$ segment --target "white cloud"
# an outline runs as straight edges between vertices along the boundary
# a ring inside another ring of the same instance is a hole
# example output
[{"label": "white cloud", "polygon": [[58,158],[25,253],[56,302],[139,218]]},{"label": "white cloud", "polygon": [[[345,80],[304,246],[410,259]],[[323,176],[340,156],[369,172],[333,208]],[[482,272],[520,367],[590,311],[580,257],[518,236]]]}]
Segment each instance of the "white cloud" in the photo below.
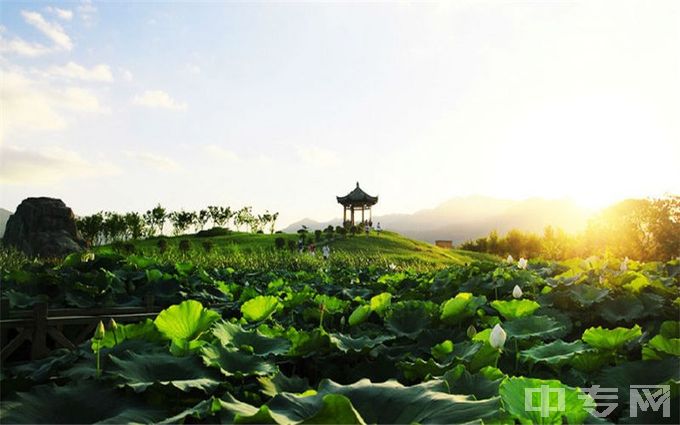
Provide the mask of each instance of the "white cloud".
[{"label": "white cloud", "polygon": [[111,82],[113,81],[113,75],[109,66],[104,64],[96,65],[89,69],[72,61],[62,66],[52,66],[47,71],[49,75],[73,79],[78,79],[86,81]]},{"label": "white cloud", "polygon": [[87,160],[76,152],[57,147],[48,147],[37,150],[26,149],[14,146],[0,146],[0,182],[11,184],[44,183],[49,183],[75,177],[90,177],[116,174],[120,171],[110,163]]},{"label": "white cloud", "polygon": [[101,104],[93,92],[79,87],[60,85],[56,87],[47,82],[34,79],[29,77],[19,69],[9,69],[1,68],[0,72],[3,77],[0,87],[0,98],[2,98],[2,120],[0,120],[0,142],[8,135],[33,131],[58,130],[65,128],[70,120],[75,119],[72,112],[80,112],[99,113],[108,111]]},{"label": "white cloud", "polygon": [[68,9],[60,9],[62,8],[48,6],[45,10],[57,16],[58,18],[69,21],[73,18],[73,11]]},{"label": "white cloud", "polygon": [[21,13],[25,21],[36,28],[53,41],[56,47],[66,50],[71,50],[73,47],[73,43],[68,35],[58,23],[46,21],[40,13],[32,11],[22,11]]},{"label": "white cloud", "polygon": [[201,68],[197,65],[189,63],[186,66],[186,72],[193,75],[197,75],[201,73]]},{"label": "white cloud", "polygon": [[132,72],[124,68],[119,68],[119,72],[123,79],[123,80],[128,81],[128,82],[133,80],[134,77],[133,76]]},{"label": "white cloud", "polygon": [[337,153],[334,151],[314,146],[298,146],[296,149],[299,157],[305,162],[311,165],[322,167],[333,166],[339,164],[339,159]]},{"label": "white cloud", "polygon": [[172,159],[168,157],[148,152],[132,151],[126,151],[125,153],[127,157],[140,161],[156,169],[163,171],[174,171],[179,169],[180,167],[178,163]]},{"label": "white cloud", "polygon": [[143,94],[135,96],[133,99],[134,104],[151,108],[162,108],[176,110],[187,110],[187,104],[185,103],[179,102],[171,97],[170,95],[163,91],[159,90],[146,90]]},{"label": "white cloud", "polygon": [[87,25],[93,25],[97,12],[97,8],[92,4],[91,0],[85,0],[77,7],[77,11],[79,15],[81,20]]},{"label": "white cloud", "polygon": [[7,39],[0,34],[0,53],[13,53],[29,57],[35,57],[52,52],[52,49],[39,43],[32,43],[17,37],[13,37],[12,39]]},{"label": "white cloud", "polygon": [[223,147],[218,145],[210,144],[203,146],[203,151],[211,157],[215,159],[225,160],[232,161],[238,161],[240,158],[234,152]]}]

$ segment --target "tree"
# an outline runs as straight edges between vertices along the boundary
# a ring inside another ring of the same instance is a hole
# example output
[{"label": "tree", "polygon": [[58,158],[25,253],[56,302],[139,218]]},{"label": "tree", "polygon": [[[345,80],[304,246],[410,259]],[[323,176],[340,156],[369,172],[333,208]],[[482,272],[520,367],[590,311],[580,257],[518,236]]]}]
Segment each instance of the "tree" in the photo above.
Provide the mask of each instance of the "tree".
[{"label": "tree", "polygon": [[197,231],[203,230],[205,226],[210,218],[210,214],[208,210],[203,209],[194,214],[194,222]]},{"label": "tree", "polygon": [[124,219],[126,228],[126,239],[131,238],[134,240],[140,239],[144,233],[145,227],[145,223],[143,218],[136,212],[125,213]]},{"label": "tree", "polygon": [[90,246],[100,245],[103,241],[104,237],[104,230],[103,226],[104,222],[104,217],[102,212],[91,215],[77,218],[77,227],[83,237]]},{"label": "tree", "polygon": [[228,223],[231,219],[234,214],[232,212],[230,207],[208,206],[207,208],[211,219],[212,219],[214,226],[219,227],[228,227]]},{"label": "tree", "polygon": [[252,207],[246,206],[237,211],[234,215],[233,220],[235,226],[238,232],[240,230],[241,226],[245,225],[249,225],[253,221],[254,217],[252,213]]},{"label": "tree", "polygon": [[143,216],[149,230],[150,236],[162,235],[164,226],[167,219],[169,218],[166,209],[159,204],[152,209],[147,211]]},{"label": "tree", "polygon": [[170,220],[173,226],[173,234],[178,235],[183,234],[194,222],[194,213],[182,210],[178,212],[176,211],[169,214]]},{"label": "tree", "polygon": [[105,212],[104,217],[103,230],[107,241],[112,241],[114,242],[122,240],[125,236],[127,229],[127,224],[123,215],[113,212]]}]

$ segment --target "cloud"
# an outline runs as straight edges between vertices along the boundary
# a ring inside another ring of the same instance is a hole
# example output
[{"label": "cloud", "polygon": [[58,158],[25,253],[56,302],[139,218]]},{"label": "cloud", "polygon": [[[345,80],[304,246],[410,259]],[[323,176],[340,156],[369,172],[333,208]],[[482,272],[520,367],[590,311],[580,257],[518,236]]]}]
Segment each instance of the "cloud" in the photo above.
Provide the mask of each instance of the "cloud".
[{"label": "cloud", "polygon": [[40,13],[32,11],[21,11],[22,16],[27,23],[33,26],[54,42],[55,47],[65,50],[71,50],[73,47],[73,43],[68,35],[58,23],[50,22],[46,21]]},{"label": "cloud", "polygon": [[234,161],[238,161],[240,158],[232,151],[218,145],[211,144],[203,146],[203,151],[207,154],[213,158],[223,160]]},{"label": "cloud", "polygon": [[314,146],[299,146],[296,148],[298,156],[301,160],[308,164],[320,167],[334,166],[340,163],[337,153],[334,151]]},{"label": "cloud", "polygon": [[48,69],[47,73],[52,76],[62,77],[72,79],[79,79],[84,81],[113,82],[113,75],[109,66],[104,64],[96,65],[89,69],[72,61],[62,66],[53,66]]},{"label": "cloud", "polygon": [[187,104],[185,103],[179,102],[172,98],[166,92],[159,90],[146,90],[143,94],[135,96],[133,99],[134,104],[151,108],[160,108],[176,110],[187,110]]},{"label": "cloud", "polygon": [[63,149],[59,147],[49,147],[38,150],[29,149],[13,146],[0,146],[0,182],[10,184],[45,183],[50,183],[68,178],[83,177],[90,177],[117,174],[120,170],[111,164],[103,162],[88,161],[76,152]]},{"label": "cloud", "polygon": [[185,68],[187,73],[194,75],[199,75],[201,72],[201,68],[197,65],[189,63],[185,66]]},{"label": "cloud", "polygon": [[168,157],[152,153],[147,152],[133,151],[126,151],[125,153],[127,157],[140,161],[158,170],[165,171],[174,171],[180,168],[179,164],[175,161]]},{"label": "cloud", "polygon": [[73,11],[71,10],[48,6],[45,10],[57,16],[58,18],[69,21],[73,18]]},{"label": "cloud", "polygon": [[29,57],[35,57],[49,53],[53,50],[39,43],[34,43],[28,42],[20,38],[15,37],[9,40],[0,35],[0,53],[13,53]]},{"label": "cloud", "polygon": [[77,11],[79,15],[81,20],[87,25],[93,25],[96,17],[97,9],[92,3],[91,0],[85,0],[77,7]]},{"label": "cloud", "polygon": [[124,68],[119,68],[119,72],[124,81],[128,81],[128,82],[133,80],[134,77],[133,76],[132,72]]},{"label": "cloud", "polygon": [[67,127],[68,121],[74,119],[73,112],[102,113],[108,110],[101,105],[97,96],[89,90],[72,86],[54,86],[45,81],[37,80],[29,77],[19,69],[0,68],[3,78],[0,88],[0,98],[2,98],[2,110],[3,116],[0,122],[0,142],[8,135],[33,131],[58,130]]}]

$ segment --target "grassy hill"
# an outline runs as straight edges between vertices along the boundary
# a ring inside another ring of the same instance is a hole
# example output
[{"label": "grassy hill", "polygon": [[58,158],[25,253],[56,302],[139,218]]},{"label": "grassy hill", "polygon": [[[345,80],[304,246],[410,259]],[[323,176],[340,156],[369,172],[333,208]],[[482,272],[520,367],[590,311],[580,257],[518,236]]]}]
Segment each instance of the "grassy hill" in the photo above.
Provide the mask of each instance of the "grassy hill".
[{"label": "grassy hill", "polygon": [[[452,264],[463,264],[478,260],[492,260],[497,259],[490,255],[467,251],[451,249],[444,249],[428,243],[410,239],[393,232],[384,231],[379,236],[374,232],[367,236],[363,234],[343,237],[338,236],[329,241],[323,241],[316,244],[319,254],[322,245],[327,244],[331,247],[331,253],[341,252],[350,254],[354,253],[369,256],[382,256],[389,259],[400,260],[418,260],[431,263]],[[213,250],[226,252],[235,251],[243,253],[274,250],[275,244],[275,239],[281,237],[288,241],[297,242],[299,235],[289,233],[273,234],[275,235],[232,232],[226,235],[210,236],[186,235],[182,236],[165,238],[171,247],[178,245],[180,240],[189,240],[194,247],[198,249],[202,246],[203,242],[211,241]],[[145,252],[151,252],[157,249],[158,238],[152,238],[134,242],[136,249]],[[106,246],[99,249],[107,249]]]}]

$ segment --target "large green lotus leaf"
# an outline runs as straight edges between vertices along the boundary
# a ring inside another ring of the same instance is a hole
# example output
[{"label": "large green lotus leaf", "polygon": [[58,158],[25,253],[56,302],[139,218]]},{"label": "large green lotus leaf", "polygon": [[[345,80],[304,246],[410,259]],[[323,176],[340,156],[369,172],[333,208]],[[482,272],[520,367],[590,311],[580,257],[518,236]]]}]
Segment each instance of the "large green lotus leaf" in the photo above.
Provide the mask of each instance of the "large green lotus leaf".
[{"label": "large green lotus leaf", "polygon": [[576,354],[571,358],[569,363],[577,370],[588,373],[592,373],[601,369],[603,365],[610,361],[612,357],[612,353],[593,350],[591,351],[584,351]]},{"label": "large green lotus leaf", "polygon": [[276,394],[284,392],[297,393],[302,393],[310,389],[309,383],[306,378],[301,378],[296,376],[288,377],[280,372],[272,377],[271,376],[259,377],[257,379],[262,387],[262,393],[271,397],[275,396]]},{"label": "large green lotus leaf", "polygon": [[403,373],[407,381],[412,382],[419,382],[429,377],[441,376],[452,367],[450,364],[440,364],[432,359],[424,360],[419,358],[412,361],[402,361],[397,364],[397,366]]},{"label": "large green lotus leaf", "polygon": [[183,422],[189,417],[194,418],[207,423],[232,423],[275,424],[294,424],[285,417],[278,415],[270,411],[268,407],[264,405],[259,408],[240,401],[227,393],[223,399],[212,397],[199,403],[195,406],[180,413],[161,422],[163,424],[175,424]]},{"label": "large green lotus leaf", "polygon": [[30,392],[22,393],[17,393],[12,401],[6,401],[7,394],[3,394],[2,410],[0,408],[0,423],[19,423],[36,424],[40,423],[63,424],[98,423],[149,423],[157,421],[164,417],[164,413],[150,408],[145,405],[144,401],[134,397],[129,397],[120,392],[113,389],[104,387],[95,381],[76,381],[64,386],[44,385],[33,387]]},{"label": "large green lotus leaf", "polygon": [[163,339],[163,335],[158,330],[152,319],[146,319],[145,321],[137,323],[127,324],[119,324],[116,329],[106,329],[105,332],[104,338],[98,342],[93,340],[91,346],[92,344],[93,351],[98,343],[100,348],[111,348],[127,340],[140,339],[148,341],[158,341]]},{"label": "large green lotus leaf", "polygon": [[226,376],[262,376],[276,373],[277,369],[274,364],[265,360],[261,357],[246,353],[228,350],[220,346],[206,345],[200,348],[200,354],[204,362],[207,366],[216,367]]},{"label": "large green lotus leaf", "polygon": [[204,308],[199,301],[191,300],[187,300],[178,305],[174,305],[160,312],[154,321],[159,332],[179,346],[183,346],[188,344],[188,342],[197,338],[210,327],[212,323],[220,317],[219,313]]},{"label": "large green lotus leaf", "polygon": [[[582,423],[590,414],[585,410],[586,402],[595,403],[590,396],[586,395],[579,389],[566,386],[557,380],[544,380],[521,377],[509,377],[502,382],[499,388],[499,392],[504,410],[523,423],[540,424],[562,424],[564,417],[570,423],[575,424]],[[559,407],[560,394],[564,394],[564,405]],[[527,405],[532,407],[527,410]],[[527,399],[525,406],[525,395]]]},{"label": "large green lotus leaf", "polygon": [[[662,360],[638,361],[626,362],[620,365],[607,368],[602,370],[593,381],[604,387],[619,388],[619,395],[628,394],[630,385],[654,385],[661,384],[671,381],[677,382],[680,381],[680,358],[674,357],[669,357]],[[626,396],[624,400],[628,400]]]},{"label": "large green lotus leaf", "polygon": [[226,349],[249,351],[256,355],[265,356],[271,354],[277,355],[287,353],[291,345],[287,339],[263,336],[259,331],[246,331],[239,325],[224,321],[220,321],[213,326],[212,332],[218,339]]},{"label": "large green lotus leaf", "polygon": [[348,322],[350,326],[354,326],[362,323],[367,320],[372,312],[371,305],[361,305],[355,309],[349,317]]},{"label": "large green lotus leaf", "polygon": [[58,371],[73,366],[74,363],[80,359],[80,353],[66,349],[59,349],[52,352],[49,357],[39,360],[21,364],[8,370],[11,375],[31,380],[38,383],[44,383],[53,375]]},{"label": "large green lotus leaf", "polygon": [[649,347],[659,352],[674,356],[680,356],[680,338],[667,338],[662,335],[657,335],[648,342]]},{"label": "large green lotus leaf", "polygon": [[596,348],[608,350],[614,350],[620,348],[625,344],[641,336],[641,329],[639,325],[636,325],[632,328],[626,328],[618,327],[614,329],[607,329],[600,327],[592,327],[584,331],[582,339],[591,346]]},{"label": "large green lotus leaf", "polygon": [[264,320],[271,316],[281,305],[280,301],[277,297],[268,295],[260,295],[249,300],[241,306],[241,311],[245,319],[250,322],[256,322]]},{"label": "large green lotus leaf", "polygon": [[523,339],[538,338],[544,340],[559,338],[565,335],[567,329],[564,325],[553,318],[548,316],[528,316],[517,319],[507,321],[502,325],[509,338]]},{"label": "large green lotus leaf", "polygon": [[449,371],[444,374],[442,378],[446,383],[448,388],[448,392],[452,394],[472,395],[477,399],[486,399],[494,397],[498,395],[498,389],[500,384],[504,378],[502,374],[494,376],[487,373],[480,372],[473,374],[463,368]]},{"label": "large green lotus leaf", "polygon": [[636,297],[632,295],[626,295],[608,299],[594,308],[597,308],[602,318],[603,318],[610,323],[627,322],[629,323],[641,318],[647,314],[644,304]]},{"label": "large green lotus leaf", "polygon": [[341,333],[331,333],[329,336],[331,341],[340,351],[345,352],[352,351],[359,352],[371,349],[384,342],[394,339],[394,337],[390,335],[380,335],[374,338],[365,335],[358,338],[354,338],[348,335],[345,335]]},{"label": "large green lotus leaf", "polygon": [[291,327],[286,333],[287,338],[289,339],[292,345],[288,354],[291,356],[295,356],[308,357],[314,355],[324,354],[330,351],[332,346],[329,334],[321,329],[315,329],[311,331],[299,331]]},{"label": "large green lotus leaf", "polygon": [[348,301],[344,301],[336,297],[327,295],[320,294],[315,296],[314,299],[315,303],[319,305],[323,305],[325,312],[329,314],[335,314],[343,312],[347,307],[350,303]]},{"label": "large green lotus leaf", "polygon": [[[301,397],[285,394],[278,395],[268,403],[271,411],[281,414],[295,408],[301,402],[315,404],[327,394],[337,394],[348,398],[355,410],[366,423],[392,423],[396,424],[417,423],[465,423],[495,417],[499,404],[498,398],[477,401],[465,396],[455,395],[433,390],[433,384],[423,384],[407,387],[392,380],[381,383],[373,383],[366,378],[350,385],[341,385],[325,379],[320,383],[317,396]],[[293,420],[300,416],[287,416]]]},{"label": "large green lotus leaf", "polygon": [[540,304],[532,300],[522,299],[509,300],[511,301],[501,300],[492,301],[491,306],[495,309],[506,319],[515,319],[533,314],[540,306]]},{"label": "large green lotus leaf", "polygon": [[385,324],[388,329],[396,335],[414,339],[425,329],[430,325],[431,321],[430,316],[431,312],[426,303],[417,301],[406,301],[395,303],[386,314],[385,319]]},{"label": "large green lotus leaf", "polygon": [[381,314],[391,305],[391,301],[392,295],[389,293],[386,292],[376,295],[371,298],[370,303],[371,310],[377,312],[375,313]]},{"label": "large green lotus leaf", "polygon": [[126,386],[131,388],[136,392],[142,392],[153,384],[170,385],[186,392],[192,389],[199,389],[207,392],[215,388],[219,383],[219,376],[211,370],[204,368],[199,359],[193,356],[181,357],[176,357],[166,352],[161,353],[143,354],[129,352],[127,358],[118,358],[114,356],[110,356],[113,367],[108,371],[119,377]]},{"label": "large green lotus leaf", "polygon": [[595,286],[586,284],[577,285],[571,286],[568,292],[570,293],[572,299],[582,307],[589,307],[604,300],[610,291],[606,288],[599,288]]},{"label": "large green lotus leaf", "polygon": [[176,415],[158,422],[161,424],[176,424],[183,423],[187,417],[190,417],[203,420],[211,417],[222,410],[223,401],[215,397],[210,397],[209,399],[201,401],[196,405],[179,413]]},{"label": "large green lotus leaf", "polygon": [[474,315],[477,309],[486,303],[486,296],[475,296],[471,293],[467,292],[460,292],[455,297],[448,300],[442,304],[440,319],[446,323],[451,324],[461,323],[461,321]]},{"label": "large green lotus leaf", "polygon": [[589,350],[590,347],[581,341],[565,342],[561,340],[557,340],[544,345],[536,345],[531,348],[520,352],[520,359],[532,363],[545,363],[551,365],[561,365],[567,362],[577,354]]},{"label": "large green lotus leaf", "polygon": [[665,321],[661,324],[659,334],[667,338],[680,338],[680,321]]}]

